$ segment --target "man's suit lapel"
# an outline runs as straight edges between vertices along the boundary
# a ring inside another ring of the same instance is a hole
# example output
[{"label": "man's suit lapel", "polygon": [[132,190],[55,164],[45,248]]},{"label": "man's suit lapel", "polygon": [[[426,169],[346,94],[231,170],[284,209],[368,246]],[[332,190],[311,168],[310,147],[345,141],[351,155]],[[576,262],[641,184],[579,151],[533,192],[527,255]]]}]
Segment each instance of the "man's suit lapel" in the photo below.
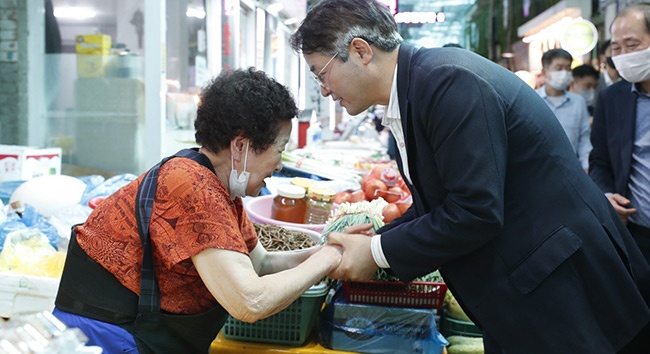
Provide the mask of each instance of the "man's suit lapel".
[{"label": "man's suit lapel", "polygon": [[[413,166],[415,166],[414,162],[417,158],[417,150],[414,148],[415,140],[412,136],[412,121],[410,103],[407,98],[409,93],[410,85],[410,70],[412,57],[416,50],[413,46],[402,45],[399,50],[398,61],[397,86],[401,120],[405,141],[410,174],[413,184],[406,181],[412,193],[413,205],[418,215],[423,214],[423,203],[419,194],[413,185],[417,185],[419,178]],[[401,165],[401,159],[397,159],[399,167]]]},{"label": "man's suit lapel", "polygon": [[632,86],[628,85],[625,85],[620,92],[620,97],[615,98],[619,104],[616,106],[618,113],[615,119],[621,121],[620,128],[622,131],[621,135],[622,137],[620,153],[622,163],[622,167],[625,177],[626,182],[629,178],[635,137],[636,115],[636,96],[630,92]]}]

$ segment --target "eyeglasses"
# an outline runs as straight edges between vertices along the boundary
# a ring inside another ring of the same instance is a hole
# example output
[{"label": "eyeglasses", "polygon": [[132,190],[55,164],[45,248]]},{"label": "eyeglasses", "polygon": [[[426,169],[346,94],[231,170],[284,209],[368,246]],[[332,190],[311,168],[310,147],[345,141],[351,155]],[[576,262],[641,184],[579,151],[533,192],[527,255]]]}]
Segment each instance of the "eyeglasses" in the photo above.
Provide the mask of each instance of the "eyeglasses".
[{"label": "eyeglasses", "polygon": [[327,62],[318,73],[318,74],[311,73],[315,81],[322,87],[327,87],[327,86],[324,82],[322,76],[325,70],[332,61],[337,57],[338,53],[335,53]]}]

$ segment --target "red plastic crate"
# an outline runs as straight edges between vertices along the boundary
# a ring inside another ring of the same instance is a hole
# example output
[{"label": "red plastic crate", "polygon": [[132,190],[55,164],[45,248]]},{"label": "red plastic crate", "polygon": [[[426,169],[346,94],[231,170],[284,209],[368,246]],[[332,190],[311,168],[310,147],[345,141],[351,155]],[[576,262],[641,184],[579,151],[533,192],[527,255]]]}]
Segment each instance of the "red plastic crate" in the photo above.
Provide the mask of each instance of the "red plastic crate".
[{"label": "red plastic crate", "polygon": [[444,299],[447,289],[446,284],[441,282],[417,282],[405,283],[401,282],[367,281],[363,282],[357,281],[343,281],[343,288],[346,301],[350,303],[383,305],[388,306],[417,308],[438,309],[442,308]]}]

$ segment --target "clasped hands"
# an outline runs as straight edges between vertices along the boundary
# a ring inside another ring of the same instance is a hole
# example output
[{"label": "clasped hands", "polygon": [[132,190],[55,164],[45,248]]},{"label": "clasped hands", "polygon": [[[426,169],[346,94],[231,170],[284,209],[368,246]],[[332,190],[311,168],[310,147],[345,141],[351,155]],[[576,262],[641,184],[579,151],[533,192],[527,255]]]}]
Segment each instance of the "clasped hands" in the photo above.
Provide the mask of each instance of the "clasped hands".
[{"label": "clasped hands", "polygon": [[378,267],[372,255],[371,246],[371,240],[374,233],[370,230],[373,224],[363,224],[348,227],[341,233],[331,232],[327,238],[327,246],[337,247],[341,253],[341,258],[338,266],[331,271],[328,276],[335,279],[346,280],[369,280],[378,269]]}]

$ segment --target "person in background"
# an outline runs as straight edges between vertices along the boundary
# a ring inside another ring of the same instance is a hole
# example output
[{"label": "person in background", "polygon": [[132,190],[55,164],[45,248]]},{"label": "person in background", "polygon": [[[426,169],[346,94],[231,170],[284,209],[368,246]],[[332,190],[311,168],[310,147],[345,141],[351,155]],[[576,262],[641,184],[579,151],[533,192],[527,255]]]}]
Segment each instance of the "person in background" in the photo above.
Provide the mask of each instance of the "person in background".
[{"label": "person in background", "polygon": [[388,6],[374,0],[322,0],[311,8],[290,41],[292,48],[302,54],[324,97],[330,96],[354,116],[374,104],[387,105],[384,124],[390,126],[397,142],[397,162],[414,202],[405,213],[370,236],[356,233],[329,233],[328,242],[344,247],[340,265],[330,276],[351,280],[369,280],[381,266],[407,282],[439,269],[446,283],[472,321],[482,329],[486,353],[614,353],[633,339],[640,329],[650,321],[650,313],[636,282],[650,270],[638,247],[605,197],[582,168],[557,118],[535,91],[512,72],[470,51],[451,48],[416,48],[403,42]]},{"label": "person in background", "polygon": [[600,70],[601,74],[599,79],[598,88],[599,91],[603,90],[611,85],[616,82],[620,80],[620,76],[612,60],[611,39],[607,39],[601,44],[600,49],[599,59],[601,67]]},{"label": "person in background", "polygon": [[210,345],[229,315],[244,322],[253,322],[277,313],[289,305],[336,267],[341,259],[341,251],[335,246],[327,245],[296,252],[267,252],[257,238],[256,232],[244,209],[242,196],[256,196],[265,185],[264,180],[282,167],[281,154],[289,140],[292,119],[298,115],[298,109],[288,90],[262,72],[252,69],[225,71],[205,86],[201,94],[195,125],[195,137],[200,148],[182,150],[159,164],[100,203],[83,225],[74,227],[53,314],[70,327],[80,328],[90,339],[88,344],[102,347],[105,353],[208,353]]},{"label": "person in background", "polygon": [[590,116],[592,116],[595,103],[598,85],[598,81],[600,76],[599,72],[592,66],[587,64],[576,66],[572,71],[573,81],[569,87],[569,91],[580,95],[584,98],[587,105]]},{"label": "person in background", "polygon": [[[650,132],[650,3],[643,3],[625,8],[619,13],[611,24],[612,58],[623,80],[616,82],[599,94],[593,122],[592,139],[593,148],[590,158],[590,176],[602,190],[637,242],[646,259],[650,261],[650,143],[648,139]],[[650,326],[644,330],[646,341],[627,352],[634,353],[648,352],[650,346]],[[650,278],[646,277],[645,282],[646,288],[650,288]]]},{"label": "person in background", "polygon": [[556,116],[563,128],[583,169],[587,172],[589,163],[589,154],[591,150],[590,135],[590,116],[585,99],[581,96],[568,91],[569,86],[574,81],[571,70],[572,56],[567,50],[557,48],[549,50],[542,55],[542,74],[545,80],[545,84],[536,90]]}]

